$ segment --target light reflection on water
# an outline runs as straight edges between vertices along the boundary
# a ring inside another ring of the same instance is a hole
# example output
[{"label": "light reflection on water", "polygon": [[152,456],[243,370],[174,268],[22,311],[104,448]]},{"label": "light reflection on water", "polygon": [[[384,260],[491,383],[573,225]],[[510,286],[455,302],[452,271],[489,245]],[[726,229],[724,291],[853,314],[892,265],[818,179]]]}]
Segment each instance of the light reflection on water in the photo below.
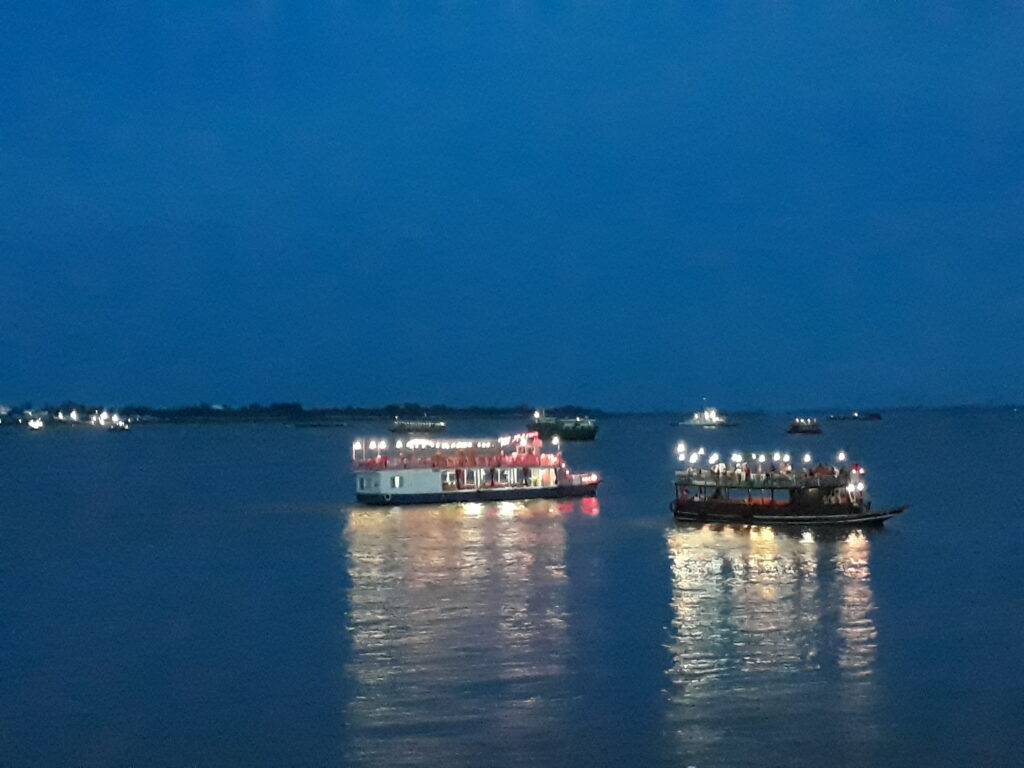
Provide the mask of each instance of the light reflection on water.
[{"label": "light reflection on water", "polygon": [[551,738],[558,730],[551,725],[563,717],[567,644],[566,619],[565,516],[580,508],[572,503],[540,501],[378,509],[352,508],[345,532],[350,580],[350,637],[354,650],[347,674],[357,684],[346,718],[356,758],[374,764],[421,764],[426,755],[432,764],[460,763],[482,747]]},{"label": "light reflection on water", "polygon": [[869,567],[870,541],[859,529],[828,534],[786,533],[768,528],[707,526],[671,528],[666,535],[672,575],[672,620],[668,726],[675,737],[677,754],[691,765],[723,765],[806,764],[816,751],[832,763],[869,764],[877,741],[874,702],[877,631],[871,617],[874,609]]}]

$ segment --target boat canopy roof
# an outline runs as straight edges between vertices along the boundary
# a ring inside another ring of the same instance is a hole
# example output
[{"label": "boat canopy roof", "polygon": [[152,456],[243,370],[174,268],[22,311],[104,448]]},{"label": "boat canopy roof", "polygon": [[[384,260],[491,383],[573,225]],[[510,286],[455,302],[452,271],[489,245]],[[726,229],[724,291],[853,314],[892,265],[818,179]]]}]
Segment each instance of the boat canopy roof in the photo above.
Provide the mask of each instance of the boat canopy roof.
[{"label": "boat canopy roof", "polygon": [[519,433],[494,437],[432,437],[418,436],[392,439],[385,437],[356,438],[352,444],[353,459],[385,455],[393,456],[410,455],[432,455],[437,453],[456,455],[460,453],[514,453],[528,451],[538,454],[543,443],[536,431]]},{"label": "boat canopy roof", "polygon": [[[748,476],[744,473],[728,472],[720,472],[708,469],[695,469],[690,468],[675,471],[675,484],[696,487],[756,489],[799,489],[814,488],[831,489],[850,486],[852,469],[834,475],[830,470],[827,474],[799,473],[759,473]],[[862,470],[858,470],[857,477]]]},{"label": "boat canopy roof", "polygon": [[729,456],[706,451],[704,447],[689,447],[682,441],[676,445],[677,458],[682,467],[675,472],[676,485],[686,485],[727,488],[835,488],[863,481],[864,469],[859,463],[848,464],[848,454],[840,449],[828,463],[815,462],[810,452],[795,456],[779,451],[732,452]]}]

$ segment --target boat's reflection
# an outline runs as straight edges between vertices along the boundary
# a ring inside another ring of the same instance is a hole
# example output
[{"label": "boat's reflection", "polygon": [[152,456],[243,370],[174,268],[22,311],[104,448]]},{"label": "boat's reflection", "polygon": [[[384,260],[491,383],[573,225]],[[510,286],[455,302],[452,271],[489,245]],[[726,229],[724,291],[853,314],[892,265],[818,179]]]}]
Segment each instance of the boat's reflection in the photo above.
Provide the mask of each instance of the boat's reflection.
[{"label": "boat's reflection", "polygon": [[870,764],[874,740],[873,703],[877,632],[872,620],[873,598],[869,576],[870,541],[861,530],[791,533],[756,527],[674,527],[666,532],[673,582],[669,718],[681,758],[692,764],[807,764],[815,754],[825,761],[831,749],[841,749],[848,764]]},{"label": "boat's reflection", "polygon": [[350,585],[350,634],[353,650],[349,674],[357,689],[348,706],[347,724],[356,754],[372,764],[416,763],[429,754],[431,763],[466,763],[471,745],[513,743],[520,738],[542,738],[561,715],[558,679],[565,674],[567,648],[566,621],[565,517],[598,510],[591,503],[585,511],[578,502],[531,501],[381,509],[351,508],[345,533]]}]

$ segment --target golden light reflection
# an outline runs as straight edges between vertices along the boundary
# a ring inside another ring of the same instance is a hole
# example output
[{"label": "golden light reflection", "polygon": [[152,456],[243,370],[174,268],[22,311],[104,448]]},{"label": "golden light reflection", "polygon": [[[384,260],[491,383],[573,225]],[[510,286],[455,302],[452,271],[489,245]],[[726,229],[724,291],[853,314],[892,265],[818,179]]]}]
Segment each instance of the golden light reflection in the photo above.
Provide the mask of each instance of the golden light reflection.
[{"label": "golden light reflection", "polygon": [[351,582],[349,636],[354,649],[349,674],[359,689],[348,705],[347,720],[357,754],[371,764],[401,764],[430,753],[432,762],[462,764],[467,756],[454,753],[467,741],[450,737],[455,733],[477,732],[490,743],[512,743],[518,736],[543,733],[562,717],[559,680],[566,672],[567,644],[566,514],[573,511],[552,500],[376,509],[352,508],[344,534]]},{"label": "golden light reflection", "polygon": [[[680,756],[690,763],[738,764],[759,752],[755,741],[766,733],[788,734],[785,743],[798,755],[800,739],[820,739],[823,734],[843,727],[857,731],[863,750],[869,747],[874,730],[868,716],[877,639],[869,567],[870,541],[861,531],[831,535],[808,531],[790,533],[762,527],[701,526],[669,528],[666,539],[672,577],[672,629],[670,643],[669,725],[676,735]],[[772,759],[786,764],[785,756],[775,753]]]}]

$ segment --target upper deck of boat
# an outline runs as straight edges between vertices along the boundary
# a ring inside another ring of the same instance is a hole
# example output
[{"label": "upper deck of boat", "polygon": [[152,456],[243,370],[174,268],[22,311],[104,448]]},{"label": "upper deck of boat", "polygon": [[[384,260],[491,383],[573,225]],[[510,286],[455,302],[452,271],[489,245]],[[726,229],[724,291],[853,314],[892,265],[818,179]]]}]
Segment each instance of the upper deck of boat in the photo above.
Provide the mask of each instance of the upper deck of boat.
[{"label": "upper deck of boat", "polygon": [[535,431],[487,438],[436,438],[416,437],[404,440],[372,439],[357,438],[352,445],[353,469],[365,471],[392,468],[414,469],[472,467],[555,467],[563,464],[560,453],[543,453],[543,443]]},{"label": "upper deck of boat", "polygon": [[732,471],[720,471],[712,469],[689,467],[675,471],[675,484],[698,487],[750,489],[796,489],[815,488],[832,489],[847,486],[851,481],[852,474],[859,474],[860,470],[852,470],[844,468],[825,468],[825,471],[763,472],[748,473]]}]

